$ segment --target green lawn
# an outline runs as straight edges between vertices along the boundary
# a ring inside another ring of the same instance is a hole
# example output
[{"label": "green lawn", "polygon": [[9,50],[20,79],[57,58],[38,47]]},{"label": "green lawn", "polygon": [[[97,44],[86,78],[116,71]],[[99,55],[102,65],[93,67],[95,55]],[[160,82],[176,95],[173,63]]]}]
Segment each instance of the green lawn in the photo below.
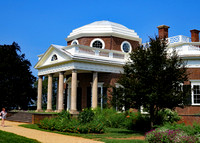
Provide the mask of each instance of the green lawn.
[{"label": "green lawn", "polygon": [[38,141],[24,137],[11,133],[3,131],[0,130],[0,143],[17,143],[15,142],[20,143],[40,143]]},{"label": "green lawn", "polygon": [[[81,134],[71,133],[67,133],[55,131],[45,130],[40,128],[35,124],[23,124],[25,125],[20,125],[20,126],[28,128],[40,130],[49,132],[53,132],[66,135],[77,136],[85,138],[93,139],[102,141],[108,143],[146,143],[145,141],[141,140],[132,140],[134,139],[129,140],[125,140],[124,138],[130,138],[128,137],[139,136],[143,136],[144,134],[145,133],[135,132],[130,130],[124,129],[110,128],[106,128],[106,132],[103,134]],[[121,140],[118,138],[123,138],[122,140]],[[112,139],[107,139],[110,138]],[[115,139],[116,137],[117,139]]]}]

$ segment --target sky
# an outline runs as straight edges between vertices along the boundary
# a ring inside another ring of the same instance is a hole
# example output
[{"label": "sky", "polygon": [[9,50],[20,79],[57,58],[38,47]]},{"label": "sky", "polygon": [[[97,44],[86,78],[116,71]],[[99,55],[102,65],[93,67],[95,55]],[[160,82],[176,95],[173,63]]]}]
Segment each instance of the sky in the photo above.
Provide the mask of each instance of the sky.
[{"label": "sky", "polygon": [[128,28],[133,29],[139,36],[142,40],[143,43],[148,42],[149,37],[154,37],[158,32],[157,26],[164,24],[170,26],[169,33],[169,37],[179,35],[184,35],[190,37],[190,30],[195,29],[200,30],[200,12],[199,8],[200,4],[200,0],[133,0],[0,0],[0,45],[8,44],[12,44],[14,41],[18,43],[21,48],[21,52],[25,54],[26,58],[30,61],[32,65],[31,69],[34,75],[37,76],[37,70],[33,68],[38,60],[37,56],[45,52],[51,44],[67,46],[65,39],[72,31],[72,30],[96,21],[106,20],[124,25]]}]

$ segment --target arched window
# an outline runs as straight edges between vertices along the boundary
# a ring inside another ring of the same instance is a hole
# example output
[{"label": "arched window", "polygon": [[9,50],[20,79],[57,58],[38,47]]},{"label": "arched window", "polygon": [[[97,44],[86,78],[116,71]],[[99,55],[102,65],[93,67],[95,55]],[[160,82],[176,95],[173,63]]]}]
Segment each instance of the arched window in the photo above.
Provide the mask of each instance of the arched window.
[{"label": "arched window", "polygon": [[98,38],[94,39],[93,39],[90,44],[91,47],[104,49],[105,48],[105,44],[103,40]]},{"label": "arched window", "polygon": [[54,61],[58,59],[56,54],[54,54],[51,59],[51,61]]},{"label": "arched window", "polygon": [[71,43],[71,45],[78,45],[79,44],[78,40],[73,40]]}]

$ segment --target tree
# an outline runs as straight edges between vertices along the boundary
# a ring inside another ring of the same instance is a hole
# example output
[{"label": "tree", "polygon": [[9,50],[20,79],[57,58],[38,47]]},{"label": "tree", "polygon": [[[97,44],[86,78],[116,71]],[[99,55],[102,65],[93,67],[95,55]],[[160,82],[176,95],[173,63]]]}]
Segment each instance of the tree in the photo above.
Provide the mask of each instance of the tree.
[{"label": "tree", "polygon": [[16,108],[27,109],[29,105],[33,103],[33,99],[34,101],[37,97],[36,90],[33,86],[33,82],[34,83],[36,79],[32,74],[31,70],[30,69],[31,63],[26,59],[25,58],[25,54],[21,54],[20,48],[17,43],[13,42],[12,45],[0,45],[0,97],[0,104],[2,107],[6,107],[8,109],[14,109]]},{"label": "tree", "polygon": [[185,102],[188,96],[182,89],[181,91],[181,86],[184,82],[188,80],[188,75],[186,72],[185,62],[177,56],[176,52],[174,50],[171,54],[167,52],[167,48],[165,40],[161,40],[157,37],[154,38],[156,39],[150,38],[149,48],[139,47],[130,54],[130,59],[124,67],[124,72],[118,82],[121,86],[118,88],[113,88],[112,98],[112,102],[120,111],[124,106],[126,110],[130,108],[134,108],[138,109],[142,106],[149,112],[150,116],[151,124],[151,128],[156,122],[156,116],[158,115],[158,111],[167,108],[171,109],[175,109],[175,107],[183,107],[183,102]]},{"label": "tree", "polygon": [[[48,76],[45,76],[42,83],[42,108],[45,109],[47,108],[47,99],[48,83]],[[52,97],[52,103],[53,107],[52,107],[55,111],[56,107],[57,93],[57,88],[58,78],[54,77],[53,80],[52,86],[53,90]],[[38,80],[36,80],[35,84],[34,82],[34,86],[37,90],[38,86]]]}]

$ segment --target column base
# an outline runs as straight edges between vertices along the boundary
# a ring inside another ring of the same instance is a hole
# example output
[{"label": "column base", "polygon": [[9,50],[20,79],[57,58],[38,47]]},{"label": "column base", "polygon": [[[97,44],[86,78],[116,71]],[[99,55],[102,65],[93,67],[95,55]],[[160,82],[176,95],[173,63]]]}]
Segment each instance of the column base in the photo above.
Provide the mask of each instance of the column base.
[{"label": "column base", "polygon": [[43,112],[43,110],[42,109],[38,109],[34,112]]},{"label": "column base", "polygon": [[65,109],[59,109],[57,110],[55,111],[57,112],[61,112]]},{"label": "column base", "polygon": [[52,109],[48,109],[44,112],[53,112],[53,110]]},{"label": "column base", "polygon": [[69,113],[73,115],[78,115],[80,113],[76,110],[70,110]]}]

